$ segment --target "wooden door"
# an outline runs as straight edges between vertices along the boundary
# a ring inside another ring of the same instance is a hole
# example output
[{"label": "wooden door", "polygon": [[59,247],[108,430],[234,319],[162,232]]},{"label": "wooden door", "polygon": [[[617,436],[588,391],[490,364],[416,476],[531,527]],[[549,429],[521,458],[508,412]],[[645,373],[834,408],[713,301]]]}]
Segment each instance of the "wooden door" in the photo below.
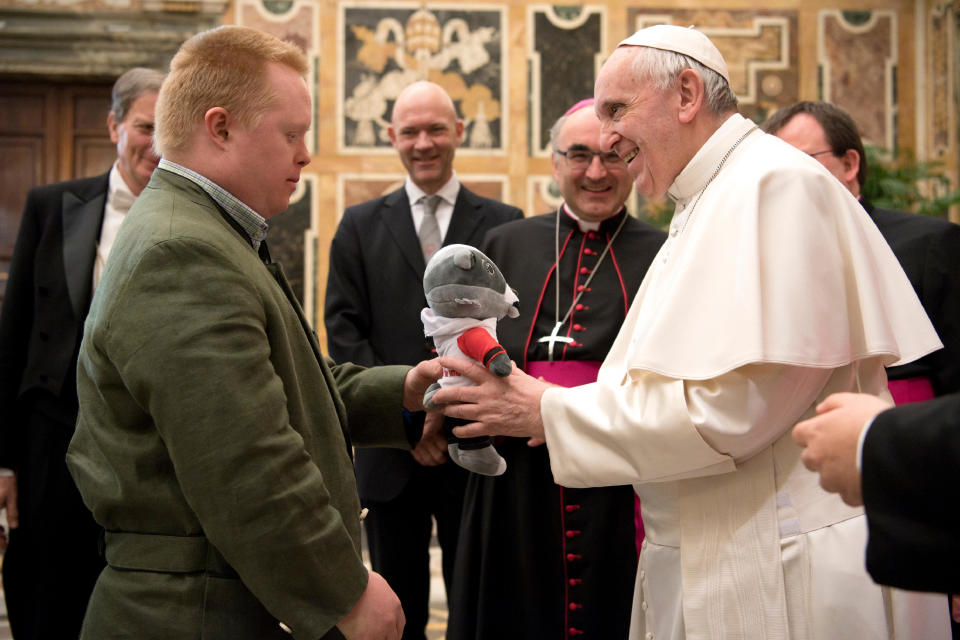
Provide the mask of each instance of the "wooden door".
[{"label": "wooden door", "polygon": [[0,82],[0,200],[0,300],[2,298],[22,212],[28,190],[35,186],[74,178],[91,176],[106,172],[115,158],[115,149],[110,141],[106,125],[106,117],[109,110],[111,85],[102,83],[88,85],[21,82]]}]

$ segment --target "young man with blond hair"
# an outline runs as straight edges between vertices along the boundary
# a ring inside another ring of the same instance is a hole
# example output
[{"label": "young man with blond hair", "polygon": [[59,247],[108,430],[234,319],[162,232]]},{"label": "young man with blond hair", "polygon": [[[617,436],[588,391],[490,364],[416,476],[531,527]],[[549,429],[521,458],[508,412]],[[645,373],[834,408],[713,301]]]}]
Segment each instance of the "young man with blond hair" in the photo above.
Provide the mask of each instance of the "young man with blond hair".
[{"label": "young man with blond hair", "polygon": [[92,305],[78,365],[79,418],[67,462],[88,507],[105,530],[106,567],[97,582],[84,623],[82,638],[230,639],[301,638],[399,638],[404,620],[398,600],[383,579],[363,566],[360,549],[360,510],[351,461],[351,444],[389,444],[408,448],[420,435],[404,431],[400,405],[419,410],[423,391],[440,373],[436,364],[366,370],[352,365],[338,366],[322,355],[315,336],[278,265],[271,261],[264,241],[268,220],[284,211],[310,156],[304,141],[313,119],[303,56],[295,47],[254,29],[233,26],[207,31],[187,40],[173,60],[157,104],[157,146],[164,158],[122,229]]}]

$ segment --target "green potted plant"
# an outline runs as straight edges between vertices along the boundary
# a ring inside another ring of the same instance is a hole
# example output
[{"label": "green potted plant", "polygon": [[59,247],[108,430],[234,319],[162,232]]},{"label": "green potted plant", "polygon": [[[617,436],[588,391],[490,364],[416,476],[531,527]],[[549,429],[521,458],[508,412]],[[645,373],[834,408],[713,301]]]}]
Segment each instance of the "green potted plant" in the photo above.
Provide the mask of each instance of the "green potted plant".
[{"label": "green potted plant", "polygon": [[948,176],[944,175],[941,162],[917,161],[911,152],[903,151],[891,160],[889,153],[877,147],[865,145],[868,164],[867,178],[863,190],[863,196],[877,207],[909,211],[925,215],[945,215],[950,206],[960,203],[960,189],[953,189]]}]

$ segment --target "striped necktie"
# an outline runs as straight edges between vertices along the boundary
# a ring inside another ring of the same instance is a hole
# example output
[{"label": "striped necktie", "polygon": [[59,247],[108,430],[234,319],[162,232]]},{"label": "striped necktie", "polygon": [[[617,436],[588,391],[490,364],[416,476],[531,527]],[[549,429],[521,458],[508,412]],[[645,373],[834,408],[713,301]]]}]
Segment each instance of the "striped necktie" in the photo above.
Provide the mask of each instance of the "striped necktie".
[{"label": "striped necktie", "polygon": [[436,194],[428,196],[423,196],[420,200],[423,206],[423,217],[418,235],[425,262],[440,248],[442,241],[440,230],[436,217],[436,209],[440,200],[440,196]]}]

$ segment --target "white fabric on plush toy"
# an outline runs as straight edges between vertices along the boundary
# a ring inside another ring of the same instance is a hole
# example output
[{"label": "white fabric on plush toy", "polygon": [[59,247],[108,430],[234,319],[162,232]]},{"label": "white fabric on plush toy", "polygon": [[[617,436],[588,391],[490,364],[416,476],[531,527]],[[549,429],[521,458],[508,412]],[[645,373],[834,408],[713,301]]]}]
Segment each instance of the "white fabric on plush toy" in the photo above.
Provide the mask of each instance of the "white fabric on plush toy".
[{"label": "white fabric on plush toy", "polygon": [[[421,319],[423,323],[425,336],[433,337],[438,356],[452,356],[468,359],[472,359],[462,352],[458,344],[458,338],[467,330],[477,327],[482,327],[496,340],[496,332],[497,318],[489,318],[481,320],[471,318],[450,318],[439,316],[427,306],[421,313]],[[474,384],[470,379],[462,376],[457,372],[444,367],[442,376],[438,381],[441,387],[468,386]]]}]

